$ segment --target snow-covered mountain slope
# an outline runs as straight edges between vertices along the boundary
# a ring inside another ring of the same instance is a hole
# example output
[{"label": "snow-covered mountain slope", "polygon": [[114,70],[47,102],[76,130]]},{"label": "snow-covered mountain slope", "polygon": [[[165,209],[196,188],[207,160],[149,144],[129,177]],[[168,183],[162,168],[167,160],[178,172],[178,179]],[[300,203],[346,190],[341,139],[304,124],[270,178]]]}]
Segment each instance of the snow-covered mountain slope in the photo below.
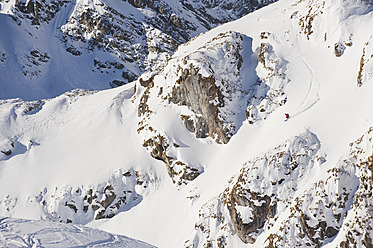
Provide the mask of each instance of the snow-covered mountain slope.
[{"label": "snow-covered mountain slope", "polygon": [[[355,247],[371,247],[373,238],[372,221],[372,161],[373,81],[372,44],[373,8],[370,1],[316,0],[282,0],[254,12],[238,20],[215,28],[181,45],[166,63],[141,75],[135,82],[113,89],[102,91],[72,90],[52,99],[33,101],[10,99],[0,101],[0,188],[0,215],[81,224],[132,237],[162,247]],[[284,121],[284,113],[290,113],[290,118]]]},{"label": "snow-covered mountain slope", "polygon": [[44,98],[54,97],[66,91],[78,88],[94,90],[116,87],[135,80],[139,76],[147,70],[152,70],[164,64],[177,47],[191,38],[220,24],[236,19],[274,1],[270,0],[250,1],[241,1],[237,2],[229,0],[221,1],[150,1],[110,1],[106,0],[90,1],[53,0],[39,1],[10,0],[0,2],[0,69],[2,73],[0,81],[2,88],[0,95],[0,99],[19,97],[28,100],[38,100]]},{"label": "snow-covered mountain slope", "polygon": [[78,225],[69,225],[61,223],[57,223],[42,221],[36,221],[8,218],[2,218],[0,221],[1,234],[0,239],[0,245],[3,247],[82,247],[112,247],[135,248],[150,248],[154,246],[123,236],[115,235],[102,231]]}]

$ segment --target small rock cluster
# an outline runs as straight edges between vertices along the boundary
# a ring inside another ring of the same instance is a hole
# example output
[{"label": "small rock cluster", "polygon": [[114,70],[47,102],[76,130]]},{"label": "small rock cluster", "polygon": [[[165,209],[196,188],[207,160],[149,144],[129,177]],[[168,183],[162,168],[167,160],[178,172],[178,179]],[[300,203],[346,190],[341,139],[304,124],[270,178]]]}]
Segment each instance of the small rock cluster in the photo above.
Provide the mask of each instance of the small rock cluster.
[{"label": "small rock cluster", "polygon": [[53,189],[44,189],[37,195],[28,197],[30,204],[39,204],[45,213],[46,217],[59,222],[85,224],[95,219],[111,218],[121,211],[126,211],[140,203],[142,199],[141,195],[154,180],[150,175],[141,173],[140,171],[131,170],[123,172],[119,171],[108,181],[92,187],[84,186],[75,188],[67,187],[56,187]]}]

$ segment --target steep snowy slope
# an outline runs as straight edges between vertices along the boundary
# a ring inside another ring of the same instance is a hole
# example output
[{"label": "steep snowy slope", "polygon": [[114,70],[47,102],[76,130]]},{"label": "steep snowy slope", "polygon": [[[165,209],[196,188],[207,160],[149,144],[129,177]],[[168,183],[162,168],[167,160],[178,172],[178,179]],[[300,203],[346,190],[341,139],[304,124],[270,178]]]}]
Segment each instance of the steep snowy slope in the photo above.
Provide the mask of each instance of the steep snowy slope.
[{"label": "steep snowy slope", "polygon": [[54,97],[66,91],[78,88],[94,90],[116,87],[135,80],[140,75],[148,70],[152,70],[163,64],[180,44],[184,43],[199,33],[204,32],[222,23],[237,19],[242,16],[272,2],[267,0],[253,1],[241,1],[237,2],[229,0],[212,2],[208,1],[111,1],[106,0],[90,1],[79,0],[75,1],[67,0],[21,1],[0,1],[0,58],[1,84],[0,99],[19,97],[28,100],[38,100],[44,98]]},{"label": "steep snowy slope", "polygon": [[[53,99],[27,102],[19,98],[0,101],[0,188],[0,215],[81,224],[132,237],[162,247],[355,247],[371,247],[373,238],[372,158],[373,54],[373,8],[369,1],[282,0],[252,13],[238,20],[215,28],[181,46],[164,65],[142,75],[135,82],[111,90],[99,91],[73,90]],[[284,113],[290,113],[290,119],[284,121]]]},{"label": "steep snowy slope", "polygon": [[138,241],[122,236],[114,235],[101,231],[77,225],[71,225],[42,221],[34,221],[9,218],[1,218],[0,223],[1,232],[0,243],[1,247],[110,247],[143,248],[148,248],[155,247],[142,242]]}]

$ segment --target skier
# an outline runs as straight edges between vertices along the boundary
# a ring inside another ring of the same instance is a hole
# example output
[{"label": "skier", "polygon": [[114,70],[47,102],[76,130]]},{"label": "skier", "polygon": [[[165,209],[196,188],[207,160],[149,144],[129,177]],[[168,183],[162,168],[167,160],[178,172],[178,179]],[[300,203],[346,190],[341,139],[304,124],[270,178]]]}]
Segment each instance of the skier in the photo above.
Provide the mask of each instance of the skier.
[{"label": "skier", "polygon": [[291,116],[287,113],[285,113],[286,120],[288,120],[290,117]]}]

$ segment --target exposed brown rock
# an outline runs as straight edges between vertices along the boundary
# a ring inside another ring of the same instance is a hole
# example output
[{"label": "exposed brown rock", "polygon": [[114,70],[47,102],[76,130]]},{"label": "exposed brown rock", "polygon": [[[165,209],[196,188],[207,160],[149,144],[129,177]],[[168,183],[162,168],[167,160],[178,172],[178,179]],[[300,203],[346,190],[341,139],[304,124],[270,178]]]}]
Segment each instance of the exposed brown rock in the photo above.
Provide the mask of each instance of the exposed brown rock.
[{"label": "exposed brown rock", "polygon": [[[264,225],[269,215],[274,216],[276,209],[276,205],[271,205],[271,198],[266,195],[262,195],[258,193],[238,187],[237,188],[237,184],[232,190],[227,201],[227,207],[236,232],[239,237],[243,242],[252,244],[255,243],[255,237],[252,237],[251,233],[258,233],[259,231]],[[250,223],[244,223],[241,218],[241,217],[237,211],[236,206],[242,206],[247,207],[251,210],[253,218]],[[256,204],[259,201],[260,205]]]},{"label": "exposed brown rock", "polygon": [[[170,102],[180,105],[186,105],[195,113],[202,116],[198,118],[195,124],[196,138],[216,137],[217,142],[227,143],[229,140],[229,132],[218,118],[219,108],[224,106],[223,96],[216,84],[213,76],[204,77],[199,73],[199,69],[192,67],[189,69],[184,69],[181,76],[178,80],[176,85],[173,89],[171,98],[169,98]],[[210,103],[213,99],[218,99],[218,104]],[[188,130],[194,130],[188,122],[189,127]]]},{"label": "exposed brown rock", "polygon": [[145,7],[146,3],[146,0],[129,0],[127,1],[135,7],[140,8],[141,8]]},{"label": "exposed brown rock", "polygon": [[1,151],[2,153],[8,156],[12,153],[12,150],[8,150],[4,151]]},{"label": "exposed brown rock", "polygon": [[346,47],[345,46],[342,42],[337,42],[339,43],[335,43],[334,48],[334,52],[336,56],[337,57],[341,57],[343,54]]},{"label": "exposed brown rock", "polygon": [[190,120],[190,116],[182,115],[181,116],[181,117],[184,122],[185,127],[191,132],[194,133],[196,129],[195,126],[194,122],[191,118]]}]

